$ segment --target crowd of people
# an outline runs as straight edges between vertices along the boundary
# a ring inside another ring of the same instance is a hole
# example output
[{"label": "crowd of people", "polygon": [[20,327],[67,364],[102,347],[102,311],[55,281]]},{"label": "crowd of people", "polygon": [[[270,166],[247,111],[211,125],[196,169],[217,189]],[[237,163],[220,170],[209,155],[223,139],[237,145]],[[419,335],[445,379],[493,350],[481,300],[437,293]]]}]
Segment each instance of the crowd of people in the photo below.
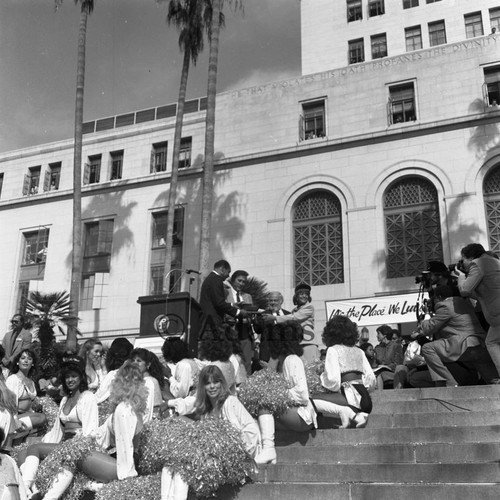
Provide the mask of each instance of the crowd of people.
[{"label": "crowd of people", "polygon": [[[149,349],[135,348],[127,338],[116,338],[108,347],[97,338],[87,339],[77,352],[66,352],[59,358],[59,374],[48,381],[39,376],[37,345],[22,315],[14,315],[11,329],[4,337],[1,350],[2,372],[0,379],[0,434],[2,451],[14,450],[25,439],[30,442],[17,448],[17,463],[0,453],[0,470],[7,469],[0,482],[7,499],[39,498],[58,499],[75,483],[75,474],[85,474],[91,488],[100,489],[106,484],[142,475],[140,460],[149,444],[140,438],[156,422],[165,422],[173,432],[187,432],[175,422],[197,425],[215,420],[226,422],[237,434],[242,453],[257,465],[276,463],[275,428],[308,432],[318,427],[318,415],[337,417],[341,428],[365,428],[372,408],[370,392],[376,389],[462,385],[473,375],[494,384],[500,367],[500,291],[500,261],[476,244],[462,249],[463,264],[451,272],[442,262],[429,263],[427,288],[430,299],[429,316],[421,319],[411,339],[401,339],[400,332],[385,324],[377,328],[378,345],[360,341],[357,325],[341,314],[330,318],[323,331],[324,356],[307,364],[303,346],[314,336],[314,309],[311,303],[311,287],[304,283],[296,287],[291,311],[283,308],[283,294],[274,290],[257,299],[248,290],[249,274],[241,269],[232,273],[229,263],[221,259],[201,286],[200,304],[205,320],[194,358],[183,336],[166,334],[161,359]],[[165,460],[161,468],[161,500],[186,499],[189,488],[197,487],[175,462]],[[469,300],[470,296],[477,300],[476,308]]]}]

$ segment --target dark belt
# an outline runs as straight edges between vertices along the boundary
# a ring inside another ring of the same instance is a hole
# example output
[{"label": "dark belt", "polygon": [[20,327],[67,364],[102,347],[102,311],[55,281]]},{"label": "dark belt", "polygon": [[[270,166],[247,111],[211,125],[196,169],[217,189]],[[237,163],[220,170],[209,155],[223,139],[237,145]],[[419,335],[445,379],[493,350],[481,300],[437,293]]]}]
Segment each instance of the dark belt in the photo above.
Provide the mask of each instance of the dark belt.
[{"label": "dark belt", "polygon": [[358,371],[349,371],[341,374],[341,382],[348,382],[362,379],[363,373]]}]

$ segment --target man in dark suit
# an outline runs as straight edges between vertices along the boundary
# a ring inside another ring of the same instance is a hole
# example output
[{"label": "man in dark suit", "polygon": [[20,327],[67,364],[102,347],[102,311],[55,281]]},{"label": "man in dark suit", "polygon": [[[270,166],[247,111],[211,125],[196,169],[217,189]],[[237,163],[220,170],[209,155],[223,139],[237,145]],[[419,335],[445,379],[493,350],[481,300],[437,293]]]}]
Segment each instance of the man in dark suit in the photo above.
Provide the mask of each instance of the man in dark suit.
[{"label": "man in dark suit", "polygon": [[477,318],[473,307],[469,301],[461,297],[453,296],[453,290],[446,285],[435,288],[435,312],[434,316],[420,323],[419,329],[425,336],[431,336],[434,340],[423,345],[421,351],[429,369],[433,382],[444,383],[449,386],[458,386],[457,382],[445,364],[460,360],[469,348],[484,345],[485,333]]},{"label": "man in dark suit", "polygon": [[208,318],[209,323],[218,328],[222,323],[226,314],[235,318],[241,316],[243,317],[247,315],[247,312],[234,306],[230,303],[226,301],[226,295],[224,286],[224,282],[229,276],[231,272],[230,264],[224,260],[219,260],[214,265],[213,271],[206,277],[201,286],[200,299],[200,306],[203,312]]}]

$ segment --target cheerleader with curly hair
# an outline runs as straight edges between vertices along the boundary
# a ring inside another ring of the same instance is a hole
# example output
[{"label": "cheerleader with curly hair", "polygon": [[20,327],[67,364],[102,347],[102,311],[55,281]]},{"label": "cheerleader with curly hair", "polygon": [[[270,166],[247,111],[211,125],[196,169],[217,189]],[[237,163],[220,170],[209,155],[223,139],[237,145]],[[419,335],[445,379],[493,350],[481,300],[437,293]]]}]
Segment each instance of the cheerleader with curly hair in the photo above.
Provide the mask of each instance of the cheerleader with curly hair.
[{"label": "cheerleader with curly hair", "polygon": [[355,345],[359,338],[357,325],[344,315],[337,315],[330,319],[325,326],[322,337],[323,342],[327,347],[324,372],[320,376],[321,384],[329,392],[314,394],[313,401],[317,410],[330,415],[340,416],[343,428],[350,427],[365,427],[372,408],[372,402],[368,391],[376,389],[376,379],[372,369],[363,351]]},{"label": "cheerleader with curly hair", "polygon": [[[131,361],[127,361],[119,370],[113,381],[110,399],[112,413],[95,434],[97,442],[101,447],[109,451],[109,454],[93,450],[81,463],[77,463],[77,467],[89,477],[101,483],[105,483],[137,476],[134,455],[138,445],[138,435],[143,427],[143,419],[146,408],[147,391],[143,375],[138,366]],[[58,500],[70,486],[73,479],[73,471],[63,469],[45,495],[45,499]]]},{"label": "cheerleader with curly hair", "polygon": [[[317,427],[316,413],[309,397],[305,368],[302,360],[303,348],[300,343],[303,338],[303,328],[296,322],[274,324],[270,332],[269,341],[270,356],[277,362],[276,368],[278,372],[283,374],[289,385],[288,396],[297,406],[290,407],[277,419],[285,428],[303,433]],[[262,438],[262,451],[255,459],[257,464],[276,463],[276,453],[274,444],[275,424],[274,417],[268,410],[262,409],[259,413],[258,420]]]}]

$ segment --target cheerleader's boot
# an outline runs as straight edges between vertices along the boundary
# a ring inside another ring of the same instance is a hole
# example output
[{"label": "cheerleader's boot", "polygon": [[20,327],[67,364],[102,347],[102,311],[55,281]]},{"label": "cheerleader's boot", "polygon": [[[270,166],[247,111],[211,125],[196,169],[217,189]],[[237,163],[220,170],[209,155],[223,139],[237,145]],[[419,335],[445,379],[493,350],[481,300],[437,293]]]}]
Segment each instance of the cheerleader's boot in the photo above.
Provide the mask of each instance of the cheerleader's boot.
[{"label": "cheerleader's boot", "polygon": [[275,436],[275,424],[273,415],[269,414],[264,414],[258,416],[258,421],[261,433],[262,441],[262,450],[255,458],[255,462],[258,464],[265,464],[270,463],[275,464],[277,459],[276,455],[274,438]]},{"label": "cheerleader's boot", "polygon": [[38,457],[33,455],[28,455],[26,458],[24,463],[20,466],[20,470],[22,478],[24,482],[27,492],[30,493],[34,482],[40,461]]},{"label": "cheerleader's boot", "polygon": [[171,471],[168,467],[163,467],[161,475],[161,500],[172,500],[173,496],[174,484],[173,476]]},{"label": "cheerleader's boot", "polygon": [[314,405],[318,412],[320,412],[329,416],[335,416],[340,418],[342,424],[339,428],[347,428],[351,426],[357,414],[348,406],[343,406],[327,401],[318,399],[314,399]]},{"label": "cheerleader's boot", "polygon": [[172,500],[185,500],[187,499],[189,487],[187,483],[184,481],[179,473],[175,473],[173,480],[173,486],[174,484]]},{"label": "cheerleader's boot", "polygon": [[62,470],[59,474],[57,474],[56,478],[47,492],[43,498],[46,500],[56,500],[60,499],[65,492],[70,486],[74,476],[70,471],[66,470]]}]

